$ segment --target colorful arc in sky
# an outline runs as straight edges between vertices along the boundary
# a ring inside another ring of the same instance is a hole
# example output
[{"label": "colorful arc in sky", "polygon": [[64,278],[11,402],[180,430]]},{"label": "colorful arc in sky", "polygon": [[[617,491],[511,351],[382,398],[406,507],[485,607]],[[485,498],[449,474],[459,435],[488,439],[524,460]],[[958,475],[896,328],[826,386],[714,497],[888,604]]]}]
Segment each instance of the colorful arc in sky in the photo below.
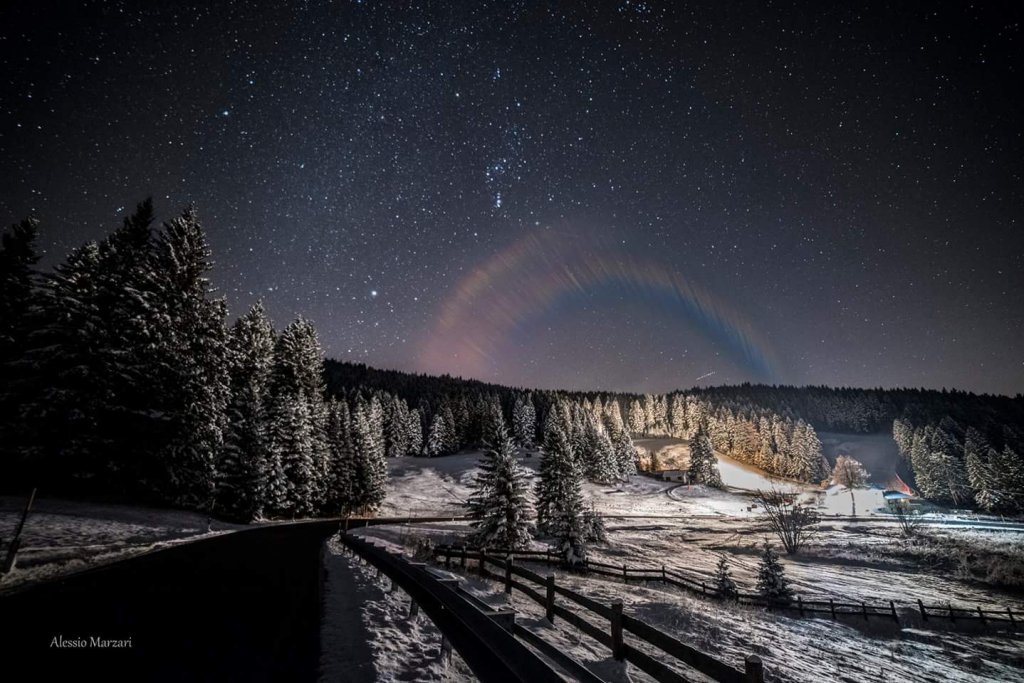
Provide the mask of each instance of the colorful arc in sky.
[{"label": "colorful arc in sky", "polygon": [[775,382],[777,378],[777,358],[769,343],[732,307],[697,284],[662,265],[611,249],[579,245],[561,235],[540,233],[515,242],[471,271],[448,295],[416,363],[422,372],[441,372],[482,379],[490,378],[501,365],[501,349],[512,339],[566,307],[578,304],[588,296],[614,288],[621,298],[665,307],[720,347],[730,359],[759,381]]}]

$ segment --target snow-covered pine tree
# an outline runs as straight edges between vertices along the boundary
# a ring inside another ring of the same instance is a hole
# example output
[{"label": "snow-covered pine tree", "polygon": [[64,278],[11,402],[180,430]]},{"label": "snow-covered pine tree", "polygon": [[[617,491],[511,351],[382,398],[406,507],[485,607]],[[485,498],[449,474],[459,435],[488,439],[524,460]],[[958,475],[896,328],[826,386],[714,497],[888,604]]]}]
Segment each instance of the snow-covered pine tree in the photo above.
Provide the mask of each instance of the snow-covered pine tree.
[{"label": "snow-covered pine tree", "polygon": [[317,514],[324,500],[330,467],[330,458],[326,435],[326,409],[323,381],[323,356],[315,330],[309,322],[301,318],[292,322],[283,330],[276,343],[274,365],[271,377],[271,444],[285,474],[287,493],[286,510],[295,516],[309,516]]},{"label": "snow-covered pine tree", "polygon": [[373,400],[368,402],[360,398],[357,402],[356,410],[352,420],[352,440],[355,460],[356,482],[354,487],[357,508],[363,510],[374,510],[382,504],[386,494],[387,466],[384,449],[382,427],[374,418]]},{"label": "snow-covered pine tree", "polygon": [[480,434],[483,446],[492,446],[502,439],[507,438],[508,432],[501,407],[495,396],[493,399],[487,400],[481,408],[480,421]]},{"label": "snow-covered pine tree", "polygon": [[541,533],[552,538],[554,546],[569,566],[585,560],[587,542],[594,537],[599,520],[592,520],[587,516],[582,493],[582,474],[577,464],[566,431],[564,421],[557,410],[552,410],[545,431],[544,453],[542,457],[536,491],[538,528]]},{"label": "snow-covered pine tree", "polygon": [[484,457],[479,466],[481,470],[474,483],[474,490],[468,502],[468,506],[475,530],[471,541],[478,546],[518,549],[528,545],[530,538],[530,506],[525,472],[515,459],[515,445],[502,422],[494,427],[490,438],[494,440],[488,445]]},{"label": "snow-covered pine tree", "polygon": [[147,333],[152,362],[145,369],[150,381],[137,380],[160,401],[155,408],[162,411],[166,437],[153,464],[154,488],[163,501],[179,506],[204,509],[213,503],[216,481],[216,465],[222,445],[227,403],[230,391],[226,354],[225,301],[212,298],[213,291],[206,276],[212,267],[210,249],[194,208],[190,207],[179,217],[166,224],[158,238],[154,253],[152,308],[161,324]]},{"label": "snow-covered pine tree", "polygon": [[614,457],[619,478],[625,479],[637,473],[637,462],[638,458],[636,449],[628,432],[621,424],[620,420],[618,426],[612,433],[612,443],[614,451]]},{"label": "snow-covered pine tree", "polygon": [[438,413],[442,415],[444,428],[442,432],[444,439],[440,453],[444,454],[457,452],[462,446],[467,420],[464,401],[452,401],[445,399]]},{"label": "snow-covered pine tree", "polygon": [[625,430],[625,425],[622,416],[618,400],[613,397],[609,397],[605,404],[604,411],[604,423],[606,428],[610,434],[616,434],[620,431]]},{"label": "snow-covered pine tree", "polygon": [[669,411],[668,412],[670,435],[677,438],[686,438],[687,428],[686,402],[683,394],[676,393],[671,395]]},{"label": "snow-covered pine tree", "polygon": [[274,456],[280,464],[284,479],[285,495],[283,508],[274,511],[275,514],[296,517],[308,517],[315,513],[315,490],[317,473],[314,466],[312,425],[307,402],[285,392],[274,391],[270,404],[270,435]]},{"label": "snow-covered pine tree", "polygon": [[639,400],[634,399],[629,405],[627,418],[628,422],[628,426],[631,436],[639,436],[643,434],[646,424],[646,413]]},{"label": "snow-covered pine tree", "polygon": [[409,448],[408,420],[407,416],[408,408],[404,400],[396,396],[385,396],[382,401],[384,419],[385,449],[388,457],[397,457],[405,455]]},{"label": "snow-covered pine tree", "polygon": [[715,588],[719,597],[728,600],[736,600],[738,597],[738,589],[731,572],[727,558],[723,554],[716,566],[715,577]]},{"label": "snow-covered pine tree", "polygon": [[965,462],[966,470],[969,482],[975,493],[975,502],[981,508],[989,512],[998,510],[1003,506],[1004,500],[999,486],[995,468],[998,458],[998,453],[981,443],[976,443],[964,448],[966,455]]},{"label": "snow-covered pine tree", "polygon": [[444,412],[436,412],[431,423],[426,445],[425,450],[427,456],[431,457],[435,457],[443,455],[447,453],[451,441],[450,428],[446,420]]},{"label": "snow-covered pine tree", "polygon": [[352,430],[350,410],[345,400],[332,399],[328,404],[326,437],[330,456],[330,475],[325,500],[324,512],[329,515],[339,515],[352,511],[357,475],[357,470],[352,441]]},{"label": "snow-covered pine tree", "polygon": [[614,451],[613,445],[606,432],[599,428],[592,414],[588,413],[582,441],[583,447],[582,460],[586,478],[596,483],[609,484],[619,479],[619,470]]},{"label": "snow-covered pine tree", "polygon": [[419,408],[410,411],[407,415],[406,424],[408,448],[406,455],[420,455],[423,448],[423,437],[422,414]]},{"label": "snow-covered pine tree", "polygon": [[513,433],[516,441],[522,448],[529,449],[534,447],[536,427],[536,414],[532,399],[529,394],[516,396],[513,412]]},{"label": "snow-covered pine tree", "polygon": [[275,340],[273,328],[261,303],[257,303],[231,327],[227,344],[231,393],[228,405],[224,444],[218,466],[218,484],[216,510],[229,518],[243,522],[249,522],[262,515],[269,461],[270,441],[268,430],[268,413],[270,376],[273,365]]},{"label": "snow-covered pine tree", "polygon": [[896,418],[893,422],[893,437],[900,453],[905,459],[909,459],[913,436],[913,427],[909,421],[901,418]]},{"label": "snow-covered pine tree", "polygon": [[763,546],[763,550],[758,569],[757,588],[760,595],[773,602],[787,603],[792,600],[793,594],[778,556],[766,538]]},{"label": "snow-covered pine tree", "polygon": [[712,448],[711,441],[707,434],[702,430],[698,430],[690,444],[690,454],[689,477],[691,483],[698,483],[715,487],[722,487],[722,482],[717,459]]},{"label": "snow-covered pine tree", "polygon": [[47,472],[52,487],[67,486],[81,493],[84,481],[94,493],[117,491],[160,500],[153,485],[165,468],[155,453],[168,441],[161,390],[165,384],[155,377],[157,340],[167,333],[167,323],[155,301],[153,218],[152,205],[146,201],[119,228],[101,242],[91,242],[72,252],[44,281],[25,356],[25,366],[34,369],[21,385],[19,417],[30,432],[31,450],[39,455],[38,468]]}]

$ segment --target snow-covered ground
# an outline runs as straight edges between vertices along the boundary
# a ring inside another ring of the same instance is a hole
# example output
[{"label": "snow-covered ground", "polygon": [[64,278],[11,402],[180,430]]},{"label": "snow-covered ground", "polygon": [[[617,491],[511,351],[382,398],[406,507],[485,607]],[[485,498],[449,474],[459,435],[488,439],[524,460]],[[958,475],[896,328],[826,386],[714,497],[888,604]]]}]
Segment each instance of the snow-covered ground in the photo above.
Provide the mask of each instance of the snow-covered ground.
[{"label": "snow-covered ground", "polygon": [[[37,499],[24,527],[16,567],[10,574],[0,577],[0,591],[23,584],[63,575],[170,545],[230,531],[240,527],[211,520],[204,514],[177,510],[154,509],[120,505],[87,503],[50,499]],[[20,519],[26,500],[13,497],[0,497],[0,555],[4,554]]]},{"label": "snow-covered ground", "polygon": [[[803,491],[809,487],[804,484],[769,475],[757,468],[720,453],[716,452],[721,476],[726,487],[751,492],[762,490]],[[635,444],[641,454],[641,462],[649,461],[651,454],[656,455],[660,469],[686,469],[689,465],[689,441],[683,439],[663,437],[636,440]]]},{"label": "snow-covered ground", "polygon": [[335,537],[327,541],[324,558],[326,573],[321,641],[320,679],[323,683],[343,681],[476,681],[475,677],[457,653],[453,651],[450,664],[440,657],[441,633],[422,612],[413,618],[409,616],[409,598],[400,590],[391,591],[390,580],[376,575],[374,569],[345,554],[344,548]]},{"label": "snow-covered ground", "polygon": [[[727,608],[653,585],[643,588],[579,578],[581,588],[594,584],[607,596],[627,597],[647,619],[667,625],[734,663],[754,650],[781,671],[790,670],[781,680],[954,680],[1024,680],[1024,649],[1018,636],[958,630],[921,623],[901,629],[872,620],[868,626],[798,618],[743,608]],[[1024,560],[1024,524],[1000,526],[996,520],[931,514],[921,540],[909,542],[901,538],[891,516],[865,514],[877,503],[868,490],[855,491],[859,518],[850,518],[850,494],[843,489],[825,500],[818,534],[801,554],[781,560],[798,594],[807,599],[832,597],[840,601],[895,602],[898,609],[909,610],[920,599],[927,603],[1024,609],[1020,588],[999,587],[999,579],[986,584],[984,574],[956,568],[957,554],[990,558],[1013,565]],[[609,562],[672,568],[710,580],[719,557],[726,556],[743,591],[754,591],[759,548],[770,532],[749,494],[673,484],[640,474],[617,486],[585,485],[585,494],[607,521],[609,544],[594,548],[595,557]],[[387,514],[463,514],[459,502],[467,498],[480,454],[470,453],[443,458],[393,460]],[[452,542],[468,529],[463,521],[392,528],[376,527],[365,532],[410,547],[412,535],[429,535],[437,542]],[[611,662],[597,645],[566,632],[558,642],[576,643],[611,680],[627,680],[609,675]],[[740,476],[750,489],[763,486],[744,465],[733,469],[720,456],[720,468],[735,483]],[[540,459],[535,455],[521,460],[534,474]],[[533,608],[518,604],[528,615]]]},{"label": "snow-covered ground", "polygon": [[[771,681],[837,680],[858,681],[899,681],[946,680],[968,683],[1023,679],[1024,669],[1020,636],[1012,633],[987,633],[979,629],[965,632],[939,622],[921,622],[905,612],[903,628],[883,619],[860,620],[847,617],[839,620],[803,618],[704,600],[655,582],[629,586],[602,577],[567,574],[544,565],[521,562],[541,575],[555,572],[558,582],[605,604],[622,599],[627,612],[739,669],[746,654],[758,654],[765,662]],[[492,605],[510,604],[517,612],[517,622],[548,640],[608,681],[648,681],[648,677],[634,667],[613,661],[607,648],[557,619],[554,627],[545,621],[542,607],[517,592],[509,602],[499,581],[490,581],[452,569],[451,574],[463,578],[464,586]],[[431,535],[437,542],[451,539],[465,523],[449,522],[411,527],[373,527],[356,532],[374,537],[397,553],[412,546],[411,534]],[[635,541],[648,546],[652,560],[671,551],[673,537],[684,528],[656,525],[612,529],[613,537],[631,533]],[[612,558],[614,549],[634,556],[640,547],[613,543],[596,554],[605,560]],[[752,568],[743,563],[733,565],[740,582],[749,581]],[[818,589],[813,580],[797,579],[797,589]],[[677,556],[675,566],[683,569],[696,555]],[[603,626],[601,618],[586,612],[582,614],[595,625]],[[796,565],[786,561],[787,571],[793,576]],[[662,662],[671,658],[651,650]],[[576,609],[572,603],[560,599],[560,604]]]}]

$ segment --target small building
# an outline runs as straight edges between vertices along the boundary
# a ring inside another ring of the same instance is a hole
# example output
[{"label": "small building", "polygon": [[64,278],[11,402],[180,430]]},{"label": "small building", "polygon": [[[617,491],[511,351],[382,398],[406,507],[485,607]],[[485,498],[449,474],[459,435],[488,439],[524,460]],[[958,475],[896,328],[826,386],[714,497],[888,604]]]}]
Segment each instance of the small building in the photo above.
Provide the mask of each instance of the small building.
[{"label": "small building", "polygon": [[661,470],[659,473],[662,480],[667,481],[680,482],[685,484],[689,484],[689,473],[687,470],[672,469],[668,470]]},{"label": "small building", "polygon": [[887,490],[883,492],[883,497],[887,505],[891,508],[898,506],[906,508],[913,498],[913,496],[902,491],[894,490]]}]

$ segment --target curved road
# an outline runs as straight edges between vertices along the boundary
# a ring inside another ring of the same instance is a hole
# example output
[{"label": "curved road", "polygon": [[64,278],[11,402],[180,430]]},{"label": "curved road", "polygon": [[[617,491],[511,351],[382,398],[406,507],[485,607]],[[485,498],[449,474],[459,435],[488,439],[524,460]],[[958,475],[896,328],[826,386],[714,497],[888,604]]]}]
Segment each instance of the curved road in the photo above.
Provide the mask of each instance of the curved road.
[{"label": "curved road", "polygon": [[[339,530],[339,519],[256,527],[168,548],[0,596],[0,651],[6,673],[25,671],[21,680],[76,680],[85,677],[98,680],[173,681],[315,681],[318,672],[321,595],[321,550],[324,540]],[[131,640],[131,648],[91,647],[91,639]],[[440,517],[413,520],[393,519],[364,520],[369,524],[440,521]],[[56,645],[61,639],[85,643],[82,647]]]}]

